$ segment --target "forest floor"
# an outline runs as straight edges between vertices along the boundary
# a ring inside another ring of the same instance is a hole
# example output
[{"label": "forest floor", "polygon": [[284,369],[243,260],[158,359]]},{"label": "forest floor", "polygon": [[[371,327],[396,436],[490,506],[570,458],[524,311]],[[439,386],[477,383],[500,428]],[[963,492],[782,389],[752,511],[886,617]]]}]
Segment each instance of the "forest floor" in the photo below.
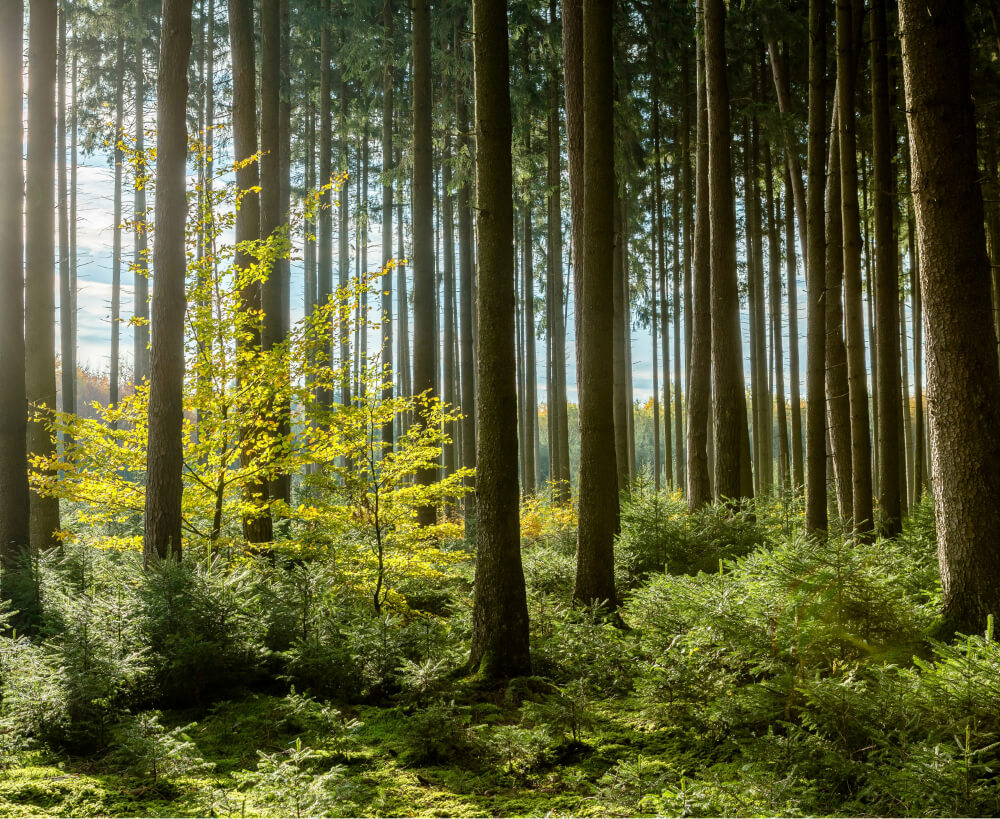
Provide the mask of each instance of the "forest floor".
[{"label": "forest floor", "polygon": [[935,640],[941,603],[932,514],[927,501],[915,508],[901,537],[867,543],[834,531],[826,541],[800,536],[800,509],[775,500],[689,512],[679,497],[638,493],[624,505],[615,561],[621,617],[572,604],[576,519],[564,509],[534,502],[522,510],[522,553],[531,625],[532,675],[492,688],[467,671],[473,566],[465,559],[437,577],[419,576],[398,587],[407,607],[374,617],[366,594],[355,598],[323,560],[278,566],[243,560],[165,564],[161,573],[137,573],[133,558],[84,545],[41,571],[49,621],[40,639],[0,634],[0,816],[449,816],[1000,816],[1000,649],[991,620],[982,634]]},{"label": "forest floor", "polygon": [[[406,708],[344,705],[341,716],[363,723],[353,736],[350,750],[326,755],[343,768],[361,815],[465,817],[488,816],[589,816],[624,815],[623,807],[610,791],[605,797],[594,786],[619,760],[646,760],[653,770],[672,757],[682,755],[674,739],[646,724],[639,708],[622,701],[605,703],[594,711],[600,726],[577,742],[567,741],[554,755],[526,775],[513,765],[483,765],[472,756],[465,762],[411,764],[406,761],[410,727]],[[293,745],[298,732],[281,724],[282,696],[249,694],[246,698],[221,702],[206,710],[164,711],[163,721],[166,726],[197,724],[188,734],[205,760],[213,765],[212,772],[152,781],[147,777],[135,777],[102,760],[35,752],[21,756],[15,765],[0,773],[0,815],[14,817],[83,816],[232,816],[277,815],[272,806],[254,801],[240,790],[240,774],[255,769],[259,751],[274,753]],[[517,708],[505,703],[502,693],[493,698],[501,704],[495,707],[483,702],[455,706],[456,716],[469,723],[517,723]]]}]

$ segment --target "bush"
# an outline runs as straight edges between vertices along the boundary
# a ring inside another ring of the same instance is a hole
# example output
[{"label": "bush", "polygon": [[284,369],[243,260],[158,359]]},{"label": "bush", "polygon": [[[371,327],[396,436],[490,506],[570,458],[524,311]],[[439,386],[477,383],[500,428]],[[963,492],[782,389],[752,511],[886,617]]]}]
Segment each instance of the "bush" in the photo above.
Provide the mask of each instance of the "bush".
[{"label": "bush", "polygon": [[127,720],[116,730],[114,760],[124,768],[138,776],[150,776],[155,784],[161,777],[172,778],[210,769],[214,767],[202,758],[189,734],[198,724],[192,723],[167,730],[160,722],[161,715],[157,712],[146,712]]}]

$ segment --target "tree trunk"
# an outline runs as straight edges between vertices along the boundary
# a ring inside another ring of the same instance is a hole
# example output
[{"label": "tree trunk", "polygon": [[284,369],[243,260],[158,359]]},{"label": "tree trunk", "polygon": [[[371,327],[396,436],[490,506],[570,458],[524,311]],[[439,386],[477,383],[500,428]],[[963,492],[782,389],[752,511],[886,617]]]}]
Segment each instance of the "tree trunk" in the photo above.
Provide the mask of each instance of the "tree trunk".
[{"label": "tree trunk", "polygon": [[147,566],[156,559],[180,558],[182,509],[184,335],[186,254],[185,249],[186,191],[185,169],[187,152],[186,106],[188,89],[187,70],[191,47],[191,0],[164,0],[163,5],[157,100],[158,117],[154,257],[156,281],[153,298],[147,481],[144,532],[144,559]]},{"label": "tree trunk", "polygon": [[[570,240],[570,256],[572,265],[574,310],[578,311],[582,303],[582,290],[584,278],[584,149],[583,0],[561,0],[562,14],[563,79],[565,100],[568,177],[571,211]],[[576,359],[579,365],[582,341],[577,324],[574,333]]]},{"label": "tree trunk", "polygon": [[[393,367],[393,320],[392,316],[393,242],[392,230],[393,188],[392,174],[396,171],[393,162],[394,88],[394,77],[392,61],[393,49],[393,12],[391,0],[384,0],[382,11],[383,34],[382,117],[381,149],[382,155],[382,207],[381,226],[383,275],[381,279],[381,359],[385,380],[382,395],[383,401],[391,401],[393,397],[393,387],[398,376]],[[394,420],[389,420],[382,429],[383,450],[388,452],[394,447]],[[465,125],[460,123],[459,129],[464,131]],[[463,373],[466,365],[463,360]]]},{"label": "tree trunk", "polygon": [[613,372],[614,274],[615,234],[614,209],[607,199],[615,195],[616,185],[614,164],[612,6],[600,0],[583,0],[583,88],[584,138],[583,281],[577,284],[582,299],[578,303],[578,368],[580,431],[579,521],[574,599],[585,603],[598,602],[613,608],[618,604],[614,582],[613,544],[619,521],[619,502],[616,463],[613,391],[608,374]]},{"label": "tree trunk", "polygon": [[919,273],[919,260],[915,251],[915,223],[911,218],[909,229],[911,287],[912,297],[913,364],[914,376],[914,466],[910,500],[911,508],[920,502],[926,482],[926,462],[923,393],[922,350],[922,309]]},{"label": "tree trunk", "polygon": [[884,534],[891,537],[900,533],[902,525],[899,476],[900,370],[896,352],[899,348],[897,252],[892,223],[893,200],[890,180],[895,174],[892,159],[887,53],[886,0],[872,0],[871,25],[873,168],[873,195],[875,258],[876,351],[878,386],[878,445],[879,503]]},{"label": "tree trunk", "polygon": [[[124,90],[125,68],[124,37],[120,34],[117,39],[116,62],[114,145],[113,238],[111,301],[111,329],[109,383],[109,404],[116,407],[119,403],[120,391],[120,309],[122,246],[122,189],[124,162],[123,142]],[[113,429],[116,422],[112,422]]]},{"label": "tree trunk", "polygon": [[[564,301],[562,256],[563,252],[561,212],[561,160],[558,65],[551,65],[548,91],[548,167],[547,171],[548,195],[548,253],[547,288],[549,296],[549,328],[551,340],[552,387],[548,410],[552,419],[553,436],[549,439],[550,467],[551,480],[556,481],[553,497],[558,504],[568,502],[570,495],[570,484],[566,379],[566,343],[563,310]],[[556,0],[549,0],[550,25],[556,26]]]},{"label": "tree trunk", "polygon": [[535,442],[537,422],[537,398],[536,355],[534,313],[534,286],[532,216],[530,202],[524,205],[522,259],[524,312],[525,382],[524,402],[525,406],[525,489],[527,494],[533,494],[536,488],[537,466],[535,455]]},{"label": "tree trunk", "polygon": [[[31,0],[28,65],[29,80],[26,191],[25,301],[26,387],[32,418],[28,424],[27,445],[29,454],[45,457],[55,454],[54,442],[47,426],[49,414],[56,409],[55,344],[54,320],[55,314],[53,275],[55,268],[54,238],[55,230],[55,107],[57,40],[57,13],[55,0]],[[30,538],[33,549],[43,549],[58,544],[59,506],[57,498],[32,492],[30,504],[31,524]]]},{"label": "tree trunk", "polygon": [[786,273],[788,294],[789,382],[791,433],[791,462],[792,484],[797,492],[801,491],[804,484],[803,443],[801,409],[799,353],[800,349],[797,272],[795,241],[795,212],[793,202],[794,197],[787,155],[784,170],[785,237],[786,257]]},{"label": "tree trunk", "polygon": [[530,674],[528,609],[520,553],[519,510],[516,455],[516,399],[514,379],[514,286],[512,248],[513,231],[510,97],[506,3],[473,0],[477,148],[477,223],[480,247],[479,288],[478,402],[477,553],[473,606],[473,631],[470,663],[487,680]]},{"label": "tree trunk", "polygon": [[735,216],[732,187],[731,139],[724,31],[725,11],[723,0],[704,0],[709,153],[709,191],[711,219],[712,335],[713,385],[715,404],[716,490],[718,497],[733,499],[753,496],[753,490],[745,392],[737,278]]},{"label": "tree trunk", "polygon": [[1000,468],[1000,382],[990,312],[989,270],[976,153],[976,132],[969,77],[969,47],[962,2],[900,0],[899,4],[903,67],[920,264],[920,282],[927,337],[928,404],[932,474],[946,627],[972,633],[985,629],[987,614],[1000,612]]},{"label": "tree trunk", "polygon": [[[790,487],[790,478],[787,416],[786,411],[782,330],[781,272],[780,246],[774,186],[774,172],[771,146],[765,142],[764,150],[765,164],[765,193],[767,212],[769,256],[770,323],[770,336],[774,359],[773,373],[775,378],[777,418],[777,452],[778,480],[783,492]],[[790,246],[785,248],[788,254],[794,254],[794,247]]]},{"label": "tree trunk", "polygon": [[[413,275],[413,393],[433,398],[435,382],[435,307],[432,153],[431,115],[432,111],[431,76],[430,9],[429,0],[413,0],[413,167],[412,200],[413,244],[412,255]],[[436,515],[433,505],[418,509],[418,519],[421,525],[433,525]],[[437,478],[433,469],[419,470],[417,481],[426,486]]]},{"label": "tree trunk", "polygon": [[839,164],[840,150],[837,136],[839,110],[835,100],[829,150],[825,231],[826,237],[825,257],[826,261],[826,348],[827,358],[826,381],[829,431],[839,513],[845,524],[850,526],[853,516],[852,463],[849,386],[846,350],[843,337],[843,278],[841,180]]},{"label": "tree trunk", "polygon": [[[692,283],[692,337],[690,355],[691,372],[688,400],[687,433],[687,491],[689,508],[694,510],[711,501],[712,493],[708,453],[710,431],[711,355],[711,322],[710,215],[708,197],[708,127],[703,38],[698,36],[696,74],[696,133],[695,214]],[[704,0],[698,0],[698,28],[703,31],[702,9]]]},{"label": "tree trunk", "polygon": [[[461,403],[464,416],[462,423],[462,465],[473,470],[476,466],[476,408],[475,353],[473,341],[473,315],[476,309],[476,302],[473,292],[472,222],[471,193],[472,186],[467,178],[461,178],[457,189],[460,301]],[[456,103],[459,149],[463,154],[470,150],[467,92],[461,83],[456,83]],[[470,491],[465,497],[465,518],[468,525],[475,522],[475,491]],[[455,50],[457,55],[461,55],[461,36],[464,25],[463,21],[456,22],[455,37]],[[475,477],[471,476],[465,480],[468,487],[475,489]]]},{"label": "tree trunk", "polygon": [[26,452],[27,416],[24,306],[23,228],[24,174],[22,162],[23,114],[23,0],[13,0],[0,6],[0,178],[6,181],[0,193],[0,248],[3,254],[0,264],[0,383],[5,384],[0,396],[0,597],[11,601],[15,609],[29,614],[34,600],[34,593],[25,594],[28,585],[18,576],[29,568],[24,564],[29,553],[30,529],[28,471]]},{"label": "tree trunk", "polygon": [[[134,213],[135,229],[133,270],[134,280],[134,297],[133,312],[136,318],[134,331],[134,368],[133,379],[135,384],[140,384],[149,377],[150,368],[149,345],[148,241],[146,229],[147,211],[145,185],[136,185],[134,195]],[[140,12],[140,28],[136,35],[135,54],[135,148],[140,166],[139,170],[145,173],[145,135],[144,110],[145,96],[144,31],[141,27],[141,16]],[[136,5],[141,10],[141,5],[137,0]]]},{"label": "tree trunk", "polygon": [[[454,390],[456,359],[452,353],[455,343],[453,326],[455,285],[454,224],[454,201],[451,191],[452,185],[451,164],[452,160],[450,123],[446,123],[446,130],[442,163],[442,199],[444,308],[443,339],[445,352],[442,358],[443,380],[443,401],[449,405],[457,405],[457,397]],[[457,467],[456,430],[454,423],[445,424],[445,432],[450,440],[443,447],[444,476],[452,474]]]},{"label": "tree trunk", "polygon": [[[329,22],[330,0],[321,0],[320,13],[323,20],[320,37],[319,139],[319,174],[318,185],[321,189],[332,183],[331,106],[331,29]],[[316,302],[322,307],[329,302],[333,293],[332,254],[332,195],[330,190],[322,190],[317,217],[317,279]],[[320,368],[333,367],[332,354],[332,340],[324,340],[317,363]],[[333,387],[325,386],[319,389],[316,396],[320,409],[330,409],[333,402]]]},{"label": "tree trunk", "polygon": [[626,315],[624,271],[622,255],[620,249],[623,240],[622,227],[622,199],[615,188],[613,214],[614,226],[613,291],[612,295],[613,315],[613,354],[612,377],[614,428],[614,440],[618,485],[618,491],[623,492],[627,489],[629,481],[628,452],[628,427],[627,414],[629,410],[626,394],[627,386],[627,364],[625,339],[627,319]]},{"label": "tree trunk", "polygon": [[851,437],[853,528],[863,536],[871,534],[873,524],[870,425],[868,400],[861,272],[861,238],[858,199],[858,175],[855,121],[855,90],[860,37],[860,19],[862,10],[857,0],[837,0],[837,55],[839,116],[838,125],[843,243],[844,287]]},{"label": "tree trunk", "polygon": [[[75,408],[75,363],[72,312],[73,306],[70,265],[71,257],[69,234],[69,208],[67,178],[67,149],[66,142],[68,129],[66,120],[67,38],[67,5],[62,3],[59,10],[57,94],[57,157],[59,260],[59,308],[62,408],[64,412],[72,412]],[[23,294],[18,301],[23,305]]]},{"label": "tree trunk", "polygon": [[[241,161],[257,153],[257,132],[253,16],[250,0],[229,0],[230,37],[233,73],[233,139],[235,159]],[[236,218],[236,242],[248,242],[259,238],[261,225],[259,196],[248,191],[257,187],[259,176],[256,164],[251,162],[236,171],[236,185],[244,193]],[[273,530],[268,501],[267,482],[253,479],[245,487],[245,497],[257,507],[254,512],[244,514],[243,525],[244,537],[251,543],[265,543],[273,540]],[[245,312],[262,310],[262,295],[259,283],[251,283],[240,294],[242,308]],[[244,433],[245,444],[241,450],[241,464],[246,467],[260,457],[256,433],[248,431]],[[253,321],[245,344],[251,353],[261,347],[260,323]],[[235,261],[237,268],[247,269],[256,261],[247,251],[237,251]],[[159,219],[160,205],[158,200],[157,213]]]},{"label": "tree trunk", "polygon": [[[682,218],[680,194],[681,180],[681,168],[675,163],[673,202],[673,290],[672,294],[673,310],[673,321],[674,417],[674,437],[676,450],[675,467],[675,485],[679,490],[685,486],[685,446],[683,438],[683,421],[684,393],[682,388],[681,313],[681,259],[680,227]],[[680,153],[676,160],[685,161],[684,154]],[[665,324],[664,333],[668,330]]]},{"label": "tree trunk", "polygon": [[[808,186],[806,239],[807,267],[807,401],[806,438],[806,528],[808,532],[821,533],[827,530],[826,463],[826,412],[824,384],[826,361],[826,315],[824,301],[825,278],[824,271],[825,243],[824,222],[824,156],[826,92],[825,66],[826,40],[825,0],[809,0],[809,51]],[[788,150],[789,162],[793,151]]]}]

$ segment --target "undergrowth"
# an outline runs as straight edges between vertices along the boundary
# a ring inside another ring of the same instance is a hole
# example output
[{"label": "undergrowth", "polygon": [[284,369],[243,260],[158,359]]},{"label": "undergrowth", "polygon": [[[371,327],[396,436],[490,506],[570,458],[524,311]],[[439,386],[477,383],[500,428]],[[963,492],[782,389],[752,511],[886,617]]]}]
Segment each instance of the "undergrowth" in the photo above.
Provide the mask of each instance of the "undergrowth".
[{"label": "undergrowth", "polygon": [[1000,812],[1000,651],[992,630],[943,643],[931,639],[940,603],[932,515],[926,502],[916,508],[902,536],[865,545],[834,536],[820,543],[797,533],[798,510],[774,498],[738,508],[711,506],[691,516],[676,496],[638,492],[624,502],[615,568],[623,603],[620,622],[572,603],[575,514],[536,498],[524,508],[523,554],[528,590],[534,676],[512,680],[505,689],[485,691],[463,671],[470,628],[471,565],[460,562],[433,584],[400,580],[395,604],[375,613],[365,588],[355,588],[324,559],[198,556],[142,573],[136,556],[76,544],[42,558],[37,573],[44,618],[38,632],[0,637],[0,813],[7,815],[620,815],[995,815]]}]

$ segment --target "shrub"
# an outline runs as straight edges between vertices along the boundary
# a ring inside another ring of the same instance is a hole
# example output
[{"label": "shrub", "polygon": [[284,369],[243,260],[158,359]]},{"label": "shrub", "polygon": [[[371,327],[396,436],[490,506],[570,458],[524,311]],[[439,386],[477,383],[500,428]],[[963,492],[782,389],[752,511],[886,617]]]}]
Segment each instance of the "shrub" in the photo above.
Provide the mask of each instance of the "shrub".
[{"label": "shrub", "polygon": [[210,769],[214,766],[202,758],[189,734],[198,724],[192,723],[167,730],[160,722],[161,715],[157,712],[145,712],[125,721],[116,731],[113,759],[124,768],[139,776],[151,776],[155,784],[162,777],[171,778]]}]

